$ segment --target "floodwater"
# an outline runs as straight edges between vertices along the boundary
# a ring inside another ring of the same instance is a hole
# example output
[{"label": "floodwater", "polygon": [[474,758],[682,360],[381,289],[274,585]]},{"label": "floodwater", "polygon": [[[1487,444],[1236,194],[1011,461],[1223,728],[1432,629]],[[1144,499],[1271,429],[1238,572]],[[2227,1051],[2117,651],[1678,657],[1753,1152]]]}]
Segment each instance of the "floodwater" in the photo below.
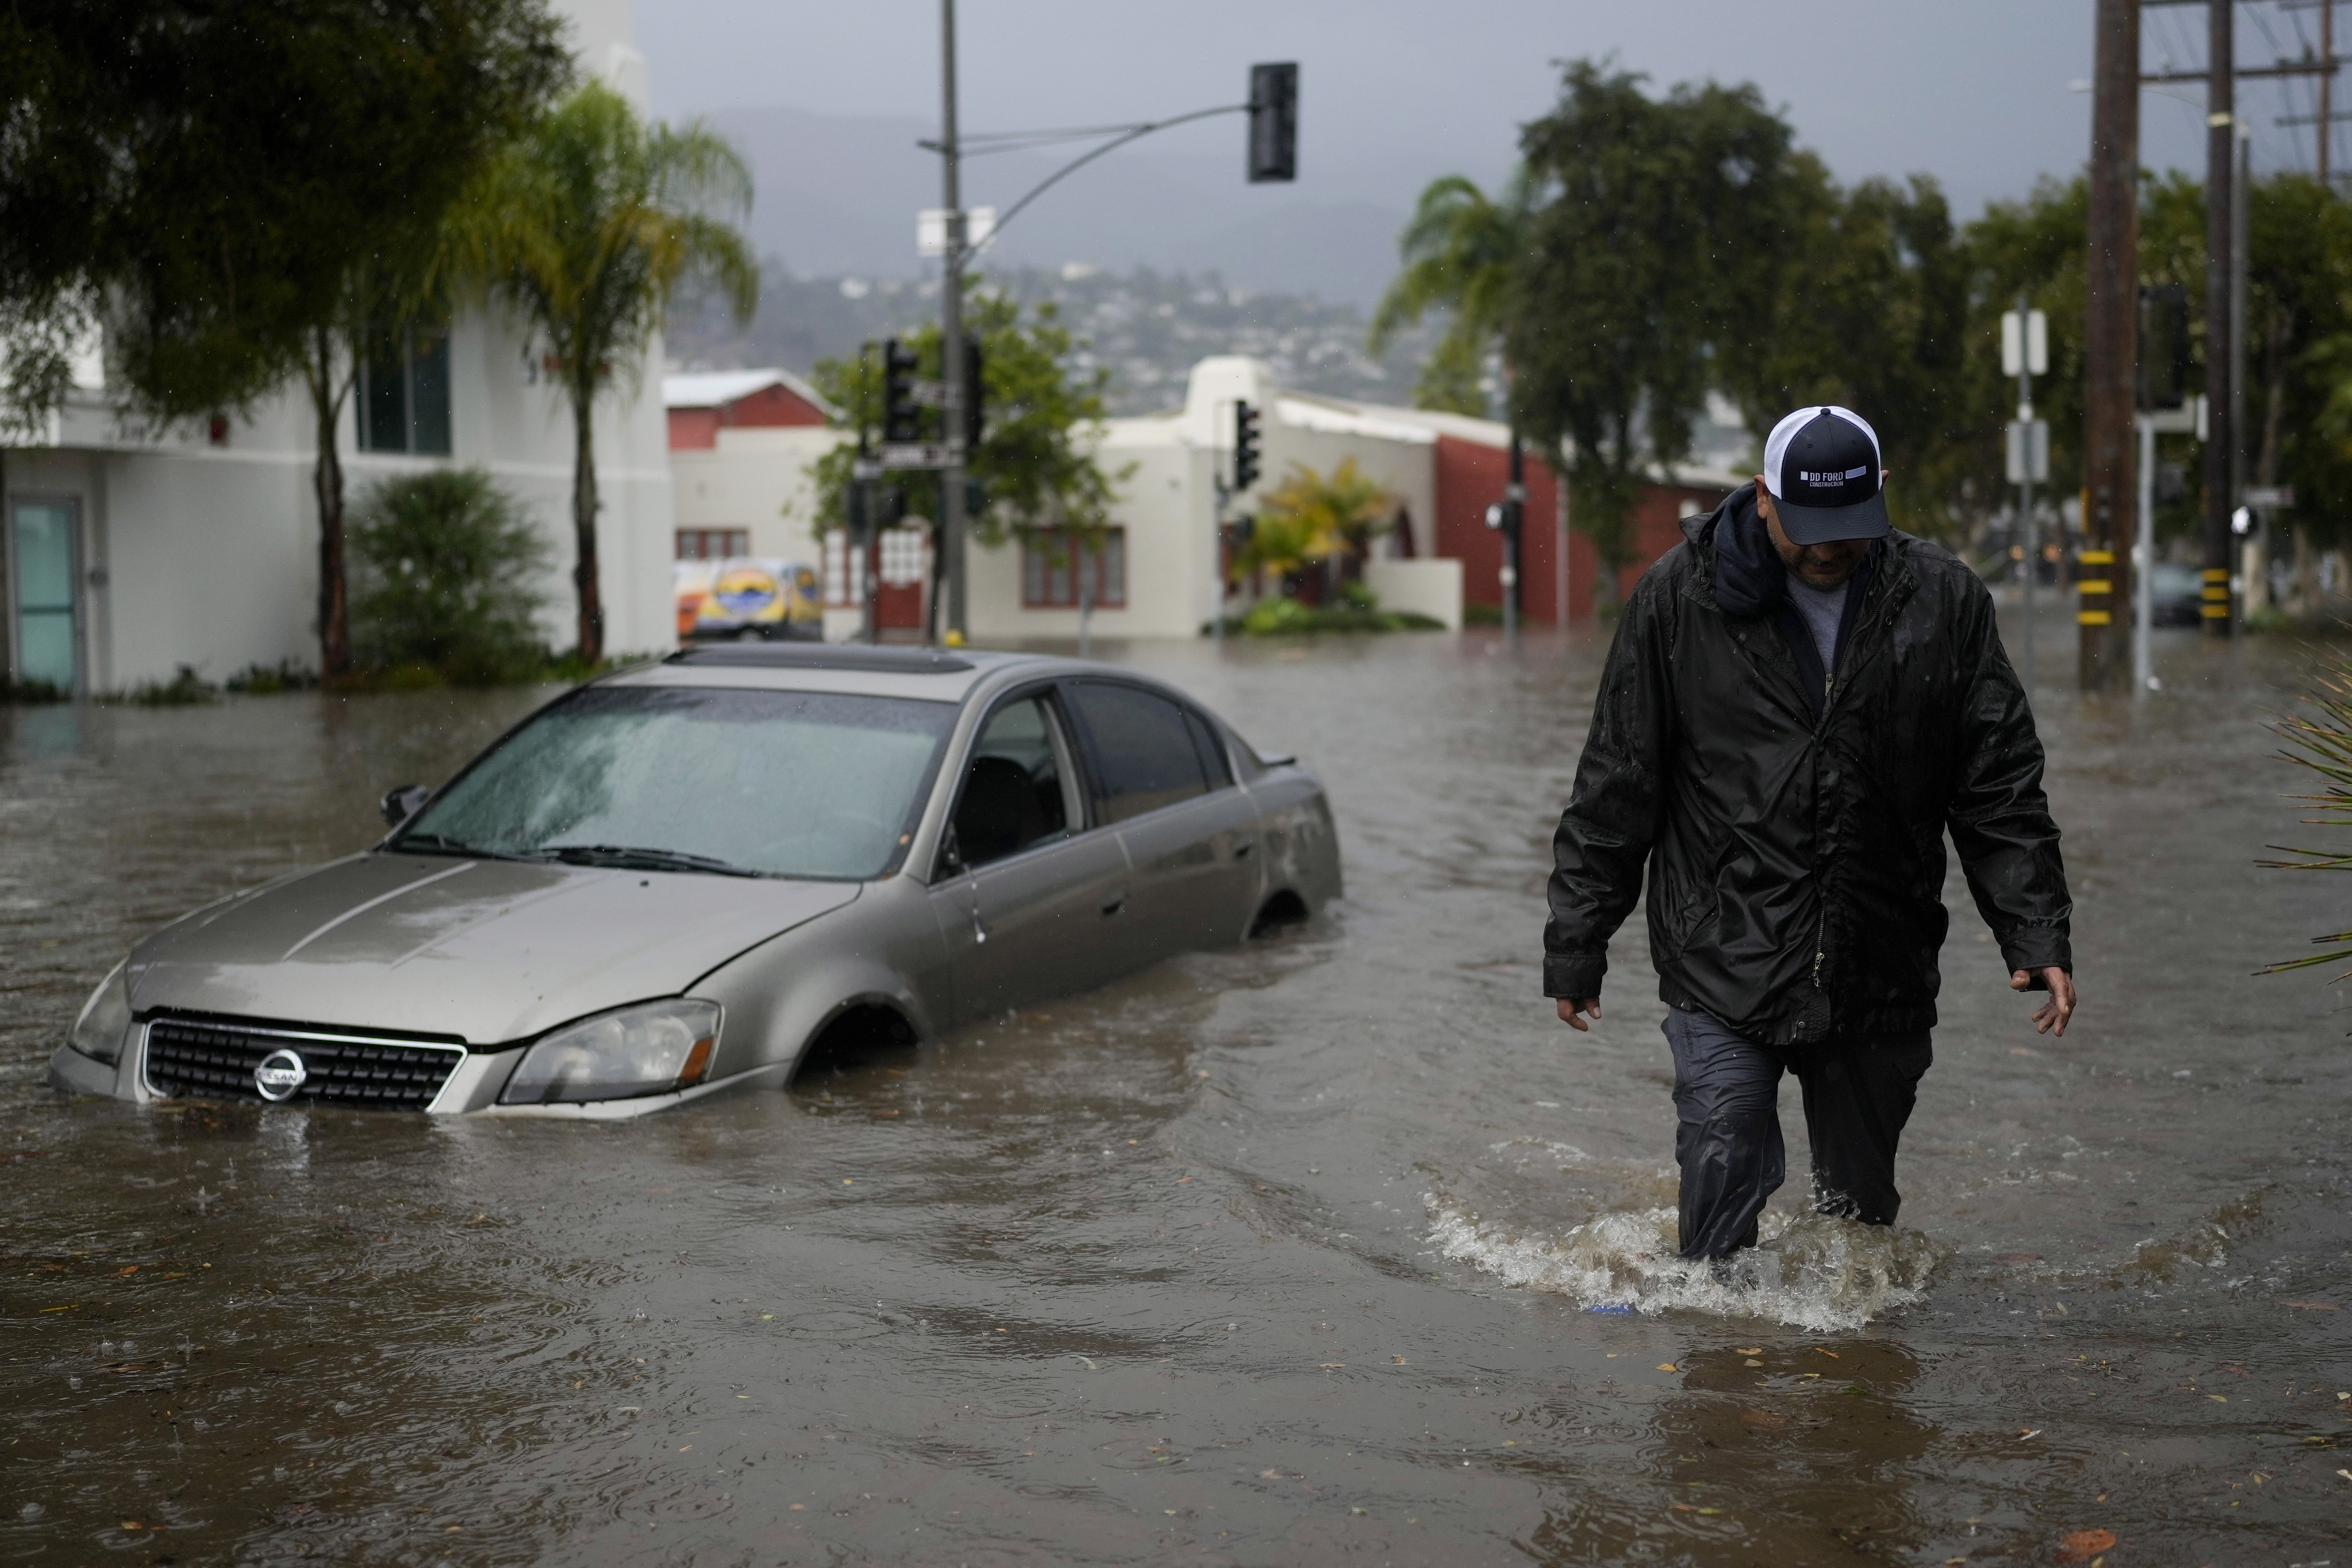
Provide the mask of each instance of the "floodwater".
[{"label": "floodwater", "polygon": [[2352,1022],[2322,971],[2251,977],[2344,921],[2346,881],[2256,868],[2266,844],[2296,841],[2294,777],[2261,725],[2301,679],[2296,648],[2166,643],[2166,691],[2138,705],[2078,700],[2053,626],[2040,704],[2074,891],[2082,1014],[2064,1041],[2035,1038],[1955,874],[1944,1023],[1903,1158],[1904,1226],[1891,1234],[1802,1216],[1801,1113],[1787,1092],[1793,1163],[1753,1282],[1720,1288],[1658,1260],[1673,1223],[1668,1064],[1636,918],[1618,944],[1603,1027],[1573,1036],[1538,993],[1542,877],[1601,649],[1593,639],[1418,637],[1120,650],[1323,770],[1341,823],[1350,896],[1316,925],[807,1082],[621,1126],[194,1106],[146,1110],[54,1096],[42,1065],[89,989],[141,931],[220,892],[370,842],[383,788],[443,773],[545,693],[269,697],[194,710],[0,710],[0,1561],[70,1563],[2352,1563]]}]

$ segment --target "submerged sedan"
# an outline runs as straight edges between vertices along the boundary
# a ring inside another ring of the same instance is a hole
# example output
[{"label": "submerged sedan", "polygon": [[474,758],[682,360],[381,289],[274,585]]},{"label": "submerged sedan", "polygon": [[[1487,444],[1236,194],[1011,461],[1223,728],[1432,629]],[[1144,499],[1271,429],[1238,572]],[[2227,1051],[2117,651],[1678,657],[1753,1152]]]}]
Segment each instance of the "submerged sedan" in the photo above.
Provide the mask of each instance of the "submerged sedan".
[{"label": "submerged sedan", "polygon": [[1026,656],[779,645],[691,648],[583,686],[539,710],[437,790],[405,785],[384,799],[394,831],[369,851],[265,884],[202,908],[142,941],[94,993],[49,1066],[57,1088],[140,1101],[183,1097],[435,1111],[628,1117],[731,1088],[783,1086],[813,1051],[929,1038],[960,1023],[1098,985],[1178,952],[1217,947],[1317,911],[1341,891],[1337,837],[1321,784],[1291,757],[1265,757],[1173,688],[1103,665]]}]

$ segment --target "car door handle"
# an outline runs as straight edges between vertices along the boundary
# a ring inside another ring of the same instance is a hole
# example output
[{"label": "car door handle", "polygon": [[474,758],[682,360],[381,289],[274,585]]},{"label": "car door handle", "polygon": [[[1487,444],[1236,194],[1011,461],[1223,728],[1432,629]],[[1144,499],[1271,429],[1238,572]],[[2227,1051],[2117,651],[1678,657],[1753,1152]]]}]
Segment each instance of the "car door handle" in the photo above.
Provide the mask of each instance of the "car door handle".
[{"label": "car door handle", "polygon": [[1234,858],[1237,860],[1248,858],[1254,851],[1255,845],[1255,837],[1249,836],[1241,836],[1236,839],[1233,852]]},{"label": "car door handle", "polygon": [[1126,906],[1129,895],[1127,889],[1121,889],[1101,904],[1100,912],[1106,918],[1114,917],[1121,913]]}]

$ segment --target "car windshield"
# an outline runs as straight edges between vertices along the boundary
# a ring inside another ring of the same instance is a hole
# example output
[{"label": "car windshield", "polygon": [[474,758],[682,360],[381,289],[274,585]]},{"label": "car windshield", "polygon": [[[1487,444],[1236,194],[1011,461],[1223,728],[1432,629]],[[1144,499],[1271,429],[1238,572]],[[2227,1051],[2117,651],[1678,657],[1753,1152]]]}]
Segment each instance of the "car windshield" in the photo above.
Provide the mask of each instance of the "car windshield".
[{"label": "car windshield", "polygon": [[897,856],[930,782],[958,708],[952,703],[836,694],[710,689],[593,687],[546,710],[502,742],[406,824],[389,847],[395,852],[518,857],[641,868],[854,879],[878,876]]}]

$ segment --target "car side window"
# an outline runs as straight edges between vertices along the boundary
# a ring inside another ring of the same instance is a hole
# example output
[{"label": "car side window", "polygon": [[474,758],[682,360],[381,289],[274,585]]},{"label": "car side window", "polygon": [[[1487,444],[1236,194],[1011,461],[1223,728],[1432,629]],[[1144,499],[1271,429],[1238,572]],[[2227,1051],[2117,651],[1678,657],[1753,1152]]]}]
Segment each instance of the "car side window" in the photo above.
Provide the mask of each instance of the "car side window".
[{"label": "car side window", "polygon": [[1205,794],[1210,786],[1188,715],[1176,702],[1137,688],[1107,682],[1079,681],[1069,688],[1087,737],[1089,759],[1105,823],[1122,821]]},{"label": "car side window", "polygon": [[954,820],[958,848],[964,866],[975,868],[1067,832],[1068,825],[1061,758],[1045,699],[1032,696],[1009,703],[988,720],[967,763]]},{"label": "car side window", "polygon": [[1210,791],[1230,787],[1234,782],[1225,749],[1214,725],[1202,715],[1188,709],[1185,717],[1202,763]]}]

